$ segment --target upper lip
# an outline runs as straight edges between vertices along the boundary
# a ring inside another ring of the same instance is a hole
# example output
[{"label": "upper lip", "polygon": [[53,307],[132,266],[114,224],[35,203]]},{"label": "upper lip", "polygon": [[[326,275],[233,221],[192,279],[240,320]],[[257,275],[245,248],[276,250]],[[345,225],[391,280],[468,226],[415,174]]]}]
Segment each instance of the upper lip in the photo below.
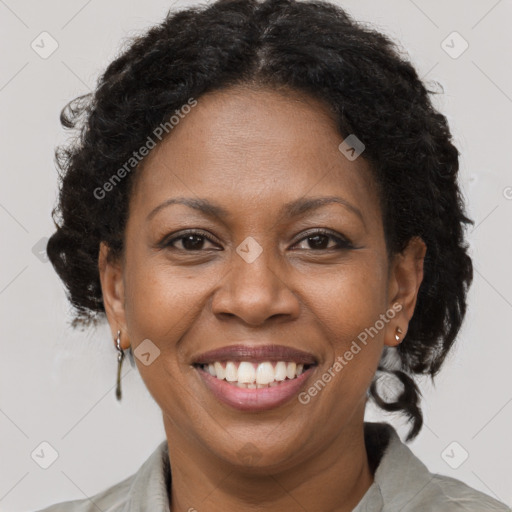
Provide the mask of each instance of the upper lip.
[{"label": "upper lip", "polygon": [[197,356],[193,360],[193,364],[209,364],[218,361],[245,361],[254,362],[277,361],[295,362],[305,364],[317,364],[316,358],[310,353],[290,347],[276,344],[258,345],[237,344],[208,351]]}]

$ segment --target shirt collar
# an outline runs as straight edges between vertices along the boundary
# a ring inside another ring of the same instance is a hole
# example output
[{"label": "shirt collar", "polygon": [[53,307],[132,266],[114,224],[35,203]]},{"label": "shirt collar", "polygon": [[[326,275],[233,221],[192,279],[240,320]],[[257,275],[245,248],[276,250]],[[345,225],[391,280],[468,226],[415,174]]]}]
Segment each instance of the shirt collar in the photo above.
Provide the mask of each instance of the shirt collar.
[{"label": "shirt collar", "polygon": [[426,467],[400,439],[395,429],[388,423],[368,423],[364,423],[365,433],[365,440],[370,460],[377,466],[374,476],[374,481],[353,512],[379,512],[383,510],[385,504],[388,508],[391,503],[394,510],[401,510],[419,494],[428,484],[433,476]]},{"label": "shirt collar", "polygon": [[136,473],[129,490],[128,495],[129,497],[122,511],[123,512],[138,512],[149,510],[152,512],[170,512],[169,503],[170,497],[167,490],[170,486],[171,479],[167,440],[163,440],[157,447]]},{"label": "shirt collar", "polygon": [[[374,481],[356,507],[352,512],[381,512],[385,504],[392,503],[395,509],[399,510],[416,497],[433,477],[426,467],[399,438],[395,429],[389,423],[376,423],[364,422],[365,442],[371,465],[375,467]],[[171,479],[167,440],[163,440],[136,473],[129,488],[129,498],[121,512],[138,512],[149,509],[153,512],[170,512],[168,489],[170,489]]]}]

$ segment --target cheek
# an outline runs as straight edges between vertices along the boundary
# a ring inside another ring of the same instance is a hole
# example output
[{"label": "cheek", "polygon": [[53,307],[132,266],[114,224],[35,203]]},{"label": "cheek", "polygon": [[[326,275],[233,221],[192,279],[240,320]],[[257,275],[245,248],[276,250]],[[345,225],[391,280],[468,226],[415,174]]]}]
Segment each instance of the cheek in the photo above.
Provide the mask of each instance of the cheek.
[{"label": "cheek", "polygon": [[188,320],[194,313],[194,307],[199,299],[200,292],[191,280],[180,278],[173,274],[171,267],[165,267],[161,265],[152,265],[147,263],[127,267],[126,296],[125,309],[129,331],[137,344],[141,339],[148,338],[158,343],[165,343],[165,348],[172,344],[173,340],[178,339]]},{"label": "cheek", "polygon": [[[186,404],[192,400],[191,395],[184,382],[184,372],[188,372],[188,367],[180,363],[180,340],[194,322],[203,307],[204,297],[204,287],[198,287],[202,279],[181,275],[169,263],[153,262],[147,258],[138,258],[134,255],[126,264],[125,281],[125,304],[126,320],[131,343],[136,356],[149,349],[151,361],[146,365],[141,357],[137,362],[139,373],[150,393],[163,411],[174,411],[174,415],[182,415],[182,422],[193,413],[193,408],[189,411]],[[188,274],[193,274],[194,269],[187,269]]]},{"label": "cheek", "polygon": [[387,292],[385,268],[381,263],[369,250],[367,254],[362,254],[356,259],[322,276],[318,275],[307,280],[307,288],[304,288],[303,295],[308,299],[308,306],[313,312],[315,317],[323,324],[330,334],[329,338],[346,342],[348,338],[355,338],[364,329],[374,325],[380,314],[385,312]]},{"label": "cheek", "polygon": [[333,379],[343,385],[344,391],[352,390],[356,393],[366,388],[372,379],[381,356],[386,325],[390,318],[386,317],[387,300],[386,267],[369,251],[351,264],[340,268],[337,272],[331,273],[328,279],[312,280],[306,294],[309,298],[313,317],[324,338],[329,344],[329,352],[325,367],[330,368],[337,378]]}]

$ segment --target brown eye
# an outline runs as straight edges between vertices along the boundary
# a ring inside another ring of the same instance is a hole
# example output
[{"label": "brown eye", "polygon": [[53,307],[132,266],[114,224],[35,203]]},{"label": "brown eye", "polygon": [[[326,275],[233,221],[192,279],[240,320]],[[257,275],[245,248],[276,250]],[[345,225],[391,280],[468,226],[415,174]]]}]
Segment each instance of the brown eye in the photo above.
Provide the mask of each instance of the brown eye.
[{"label": "brown eye", "polygon": [[[352,248],[353,246],[348,240],[343,237],[335,235],[329,231],[321,230],[316,230],[318,231],[311,232],[305,237],[300,240],[299,243],[306,241],[309,245],[308,249],[315,250],[319,250],[342,249]],[[329,246],[329,240],[335,241],[334,246]]]},{"label": "brown eye", "polygon": [[[203,250],[206,242],[207,241],[213,244],[213,240],[202,232],[191,230],[186,232],[182,232],[179,236],[175,236],[162,242],[162,247],[191,252]],[[177,242],[181,242],[181,247],[176,245]]]}]

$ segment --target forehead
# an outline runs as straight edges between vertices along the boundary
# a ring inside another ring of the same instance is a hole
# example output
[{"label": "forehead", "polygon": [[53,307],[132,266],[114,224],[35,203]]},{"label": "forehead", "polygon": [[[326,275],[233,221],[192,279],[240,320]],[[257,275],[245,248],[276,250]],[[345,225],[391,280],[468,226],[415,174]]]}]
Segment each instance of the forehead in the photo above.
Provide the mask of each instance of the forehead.
[{"label": "forehead", "polygon": [[351,162],[337,149],[344,137],[338,131],[335,119],[323,102],[314,98],[288,90],[282,91],[233,87],[201,96],[187,114],[183,115],[167,136],[146,158],[138,172],[130,210],[146,214],[156,206],[172,197],[208,197],[233,209],[234,215],[252,208],[280,209],[283,203],[292,201],[298,197],[340,194],[348,201],[358,204],[371,216],[378,215],[376,188],[369,165],[361,156]]}]

